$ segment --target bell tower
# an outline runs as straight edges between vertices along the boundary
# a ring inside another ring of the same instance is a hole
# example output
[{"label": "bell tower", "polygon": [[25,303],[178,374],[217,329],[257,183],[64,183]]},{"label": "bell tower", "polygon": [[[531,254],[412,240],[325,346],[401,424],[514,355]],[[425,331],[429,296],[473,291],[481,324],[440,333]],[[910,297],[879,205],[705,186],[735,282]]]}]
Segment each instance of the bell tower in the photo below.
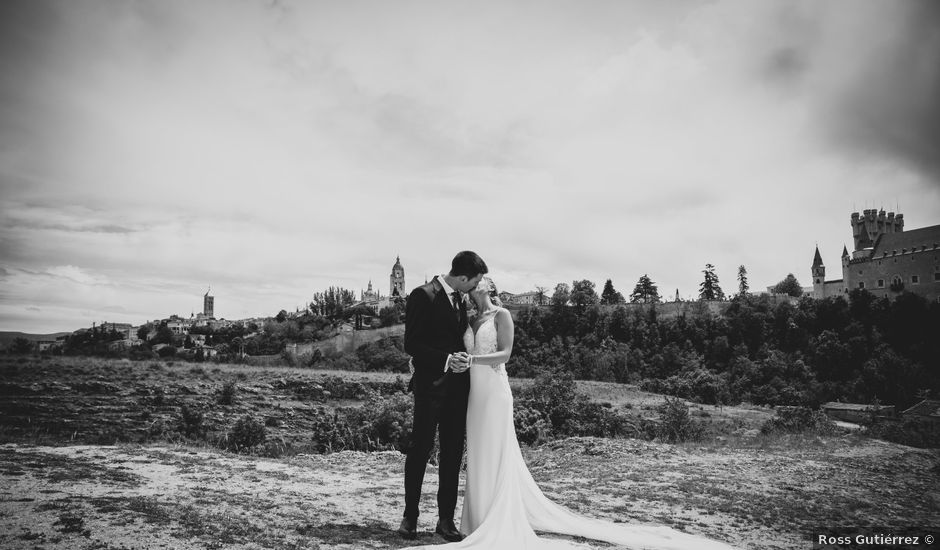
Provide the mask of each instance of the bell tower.
[{"label": "bell tower", "polygon": [[400,257],[396,256],[396,261],[392,268],[390,276],[390,289],[389,294],[390,298],[405,298],[405,279],[404,270],[400,262]]},{"label": "bell tower", "polygon": [[813,262],[811,267],[811,271],[813,279],[813,285],[814,293],[816,298],[824,298],[825,278],[825,266],[822,259],[817,245]]}]

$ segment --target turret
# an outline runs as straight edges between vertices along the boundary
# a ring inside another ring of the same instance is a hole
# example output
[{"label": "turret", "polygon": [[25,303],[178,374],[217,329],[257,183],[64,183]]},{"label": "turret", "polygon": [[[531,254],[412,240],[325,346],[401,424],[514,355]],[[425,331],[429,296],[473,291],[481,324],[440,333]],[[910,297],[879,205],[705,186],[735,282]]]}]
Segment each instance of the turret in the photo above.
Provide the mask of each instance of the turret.
[{"label": "turret", "polygon": [[825,276],[825,266],[822,259],[817,245],[815,252],[813,263],[811,267],[813,282],[814,293],[817,298],[824,298]]},{"label": "turret", "polygon": [[854,245],[853,259],[868,256],[875,242],[881,234],[903,232],[903,214],[872,209],[865,209],[862,214],[852,213],[851,217]]}]

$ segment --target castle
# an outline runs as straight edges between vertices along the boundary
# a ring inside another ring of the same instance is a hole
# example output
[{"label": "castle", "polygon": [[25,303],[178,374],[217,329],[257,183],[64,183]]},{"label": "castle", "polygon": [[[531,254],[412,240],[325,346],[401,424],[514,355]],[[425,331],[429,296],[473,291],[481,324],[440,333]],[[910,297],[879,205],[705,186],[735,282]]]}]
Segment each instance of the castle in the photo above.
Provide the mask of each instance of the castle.
[{"label": "castle", "polygon": [[845,246],[841,257],[842,279],[825,281],[826,269],[817,245],[811,271],[813,282],[812,297],[819,298],[846,294],[855,288],[868,290],[877,296],[892,297],[903,291],[909,291],[933,301],[940,301],[940,224],[904,232],[904,214],[872,209],[851,215],[854,249],[851,256]]}]

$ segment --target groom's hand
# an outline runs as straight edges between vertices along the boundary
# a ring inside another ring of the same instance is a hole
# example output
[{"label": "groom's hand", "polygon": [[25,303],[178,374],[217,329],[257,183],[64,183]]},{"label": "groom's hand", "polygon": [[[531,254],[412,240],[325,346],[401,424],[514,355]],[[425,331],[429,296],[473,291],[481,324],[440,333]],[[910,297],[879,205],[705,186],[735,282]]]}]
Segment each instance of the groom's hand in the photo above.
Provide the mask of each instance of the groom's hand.
[{"label": "groom's hand", "polygon": [[450,370],[456,373],[461,373],[466,371],[469,367],[469,355],[465,352],[459,352],[451,355],[449,366]]}]

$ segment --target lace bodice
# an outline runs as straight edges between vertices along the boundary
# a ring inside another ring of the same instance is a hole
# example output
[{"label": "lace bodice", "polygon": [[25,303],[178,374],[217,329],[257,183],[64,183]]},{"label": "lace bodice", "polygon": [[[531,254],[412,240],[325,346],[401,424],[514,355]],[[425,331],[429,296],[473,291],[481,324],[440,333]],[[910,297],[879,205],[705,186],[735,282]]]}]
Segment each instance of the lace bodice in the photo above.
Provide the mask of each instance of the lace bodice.
[{"label": "lace bodice", "polygon": [[[475,335],[473,331],[472,324],[466,331],[464,337],[465,346],[469,353],[473,355],[479,355],[488,354],[496,352],[498,348],[497,337],[497,331],[494,314],[479,326]],[[496,369],[492,369],[498,372],[505,372],[505,365],[499,365]]]}]

